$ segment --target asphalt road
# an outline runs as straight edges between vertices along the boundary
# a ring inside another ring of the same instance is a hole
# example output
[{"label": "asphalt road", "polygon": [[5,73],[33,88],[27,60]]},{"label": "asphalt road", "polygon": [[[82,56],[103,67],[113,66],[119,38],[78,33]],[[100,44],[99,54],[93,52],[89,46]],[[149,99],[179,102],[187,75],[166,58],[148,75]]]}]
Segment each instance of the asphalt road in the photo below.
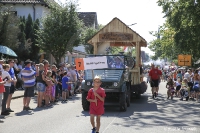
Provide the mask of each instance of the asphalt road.
[{"label": "asphalt road", "polygon": [[[151,97],[151,92],[149,86],[146,93],[139,99],[134,99],[131,101],[131,105],[126,112],[119,112],[119,108],[115,106],[105,106],[105,114],[101,118],[101,124],[100,133],[169,133],[173,132],[184,133],[184,132],[191,133],[200,133],[200,103],[196,103],[195,101],[179,101],[179,98],[175,98],[172,100],[167,100],[166,93],[165,82],[161,82],[159,94],[158,99],[154,100]],[[5,123],[0,123],[0,133],[91,133],[91,129],[89,113],[82,110],[81,101],[81,95],[79,94],[67,103],[63,104],[59,102],[51,108],[42,108],[40,109],[36,108],[36,103],[35,99],[32,99],[30,107],[35,108],[33,111],[22,111],[22,98],[12,100],[11,107],[15,112],[11,113],[11,115],[7,116],[3,119]]]}]

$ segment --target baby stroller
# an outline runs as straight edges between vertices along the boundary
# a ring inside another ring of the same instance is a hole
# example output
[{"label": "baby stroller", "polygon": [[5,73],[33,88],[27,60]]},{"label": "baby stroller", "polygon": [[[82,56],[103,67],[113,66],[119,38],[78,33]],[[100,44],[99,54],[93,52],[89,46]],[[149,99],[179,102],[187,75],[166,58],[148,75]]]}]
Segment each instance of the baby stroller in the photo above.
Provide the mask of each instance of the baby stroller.
[{"label": "baby stroller", "polygon": [[184,88],[180,90],[181,99],[179,100],[183,100],[183,98],[187,98],[186,99],[187,102],[189,98],[189,92],[187,88]]}]

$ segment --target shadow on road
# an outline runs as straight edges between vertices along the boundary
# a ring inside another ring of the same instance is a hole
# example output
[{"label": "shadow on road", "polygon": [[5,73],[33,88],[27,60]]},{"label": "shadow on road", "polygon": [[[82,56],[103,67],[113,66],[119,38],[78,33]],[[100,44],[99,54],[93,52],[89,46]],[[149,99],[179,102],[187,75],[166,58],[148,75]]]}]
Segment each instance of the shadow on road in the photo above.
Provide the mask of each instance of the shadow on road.
[{"label": "shadow on road", "polygon": [[[120,125],[126,127],[133,127],[136,129],[140,130],[144,127],[170,126],[177,127],[199,127],[200,120],[199,117],[200,115],[199,110],[200,104],[196,103],[192,101],[180,101],[179,98],[174,98],[174,100],[168,100],[165,95],[159,95],[157,99],[155,99],[155,100],[151,98],[151,94],[146,93],[145,95],[141,96],[141,98],[132,100],[131,105],[127,110],[126,112],[122,112],[118,113],[117,117],[121,118],[125,121],[120,123],[116,122],[112,124],[116,125]],[[106,111],[106,115],[111,116],[113,111],[113,108],[109,108],[111,109]],[[192,118],[192,123],[191,121]]]},{"label": "shadow on road", "polygon": [[15,113],[16,116],[19,116],[30,115],[34,114],[33,111],[23,111]]}]

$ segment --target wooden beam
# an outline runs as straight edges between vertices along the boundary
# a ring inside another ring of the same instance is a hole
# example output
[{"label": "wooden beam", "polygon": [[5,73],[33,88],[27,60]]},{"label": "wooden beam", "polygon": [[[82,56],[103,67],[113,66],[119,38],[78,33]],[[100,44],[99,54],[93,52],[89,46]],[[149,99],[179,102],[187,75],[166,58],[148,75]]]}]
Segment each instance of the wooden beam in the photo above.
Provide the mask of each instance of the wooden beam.
[{"label": "wooden beam", "polygon": [[135,47],[136,43],[134,42],[110,42],[110,46],[117,46],[115,47],[122,46],[130,46]]},{"label": "wooden beam", "polygon": [[97,43],[93,43],[94,49],[93,55],[94,53],[94,55],[97,54]]}]

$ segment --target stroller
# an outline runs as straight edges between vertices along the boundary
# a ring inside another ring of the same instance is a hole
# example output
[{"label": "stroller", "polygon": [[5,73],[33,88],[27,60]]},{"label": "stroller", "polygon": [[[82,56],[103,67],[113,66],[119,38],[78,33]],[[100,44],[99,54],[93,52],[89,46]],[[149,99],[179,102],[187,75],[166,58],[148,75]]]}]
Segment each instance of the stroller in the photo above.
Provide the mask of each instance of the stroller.
[{"label": "stroller", "polygon": [[180,90],[181,99],[179,100],[183,100],[183,98],[186,98],[186,101],[190,100],[189,99],[189,92],[187,88],[185,87]]}]

